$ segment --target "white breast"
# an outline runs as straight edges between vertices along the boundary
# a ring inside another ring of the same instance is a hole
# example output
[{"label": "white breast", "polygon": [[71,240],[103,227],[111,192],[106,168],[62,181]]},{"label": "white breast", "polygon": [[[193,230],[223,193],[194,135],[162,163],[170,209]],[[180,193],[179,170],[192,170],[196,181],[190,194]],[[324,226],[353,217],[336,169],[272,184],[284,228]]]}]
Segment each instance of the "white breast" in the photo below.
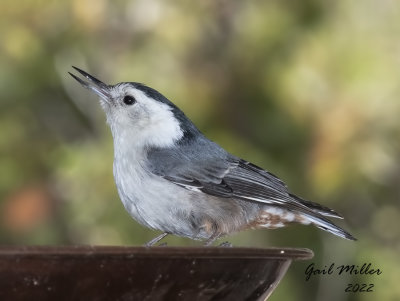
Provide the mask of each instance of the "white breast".
[{"label": "white breast", "polygon": [[114,163],[114,175],[120,197],[126,209],[132,217],[145,226],[163,231],[173,232],[179,232],[186,231],[185,219],[180,219],[176,217],[179,215],[189,214],[191,210],[188,198],[190,192],[162,178],[147,171],[143,163],[144,158],[140,156],[135,158],[124,156],[121,158],[115,158]]}]

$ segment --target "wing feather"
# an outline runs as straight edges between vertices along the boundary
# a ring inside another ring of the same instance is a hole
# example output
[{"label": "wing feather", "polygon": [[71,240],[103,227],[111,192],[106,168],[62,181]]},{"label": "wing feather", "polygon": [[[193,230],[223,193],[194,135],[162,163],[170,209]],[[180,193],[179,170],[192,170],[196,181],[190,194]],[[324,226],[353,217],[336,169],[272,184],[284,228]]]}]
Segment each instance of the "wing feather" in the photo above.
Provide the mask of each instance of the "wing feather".
[{"label": "wing feather", "polygon": [[[224,198],[235,198],[277,206],[284,206],[289,209],[321,214],[327,216],[340,218],[341,216],[332,210],[319,204],[304,200],[294,195],[289,193],[288,189],[284,182],[271,173],[249,162],[231,155],[215,144],[207,140],[201,139],[190,145],[184,145],[177,149],[154,149],[150,151],[148,155],[150,171],[186,189],[202,192],[211,195]],[[205,149],[200,158],[196,157],[193,150],[193,149]]]}]

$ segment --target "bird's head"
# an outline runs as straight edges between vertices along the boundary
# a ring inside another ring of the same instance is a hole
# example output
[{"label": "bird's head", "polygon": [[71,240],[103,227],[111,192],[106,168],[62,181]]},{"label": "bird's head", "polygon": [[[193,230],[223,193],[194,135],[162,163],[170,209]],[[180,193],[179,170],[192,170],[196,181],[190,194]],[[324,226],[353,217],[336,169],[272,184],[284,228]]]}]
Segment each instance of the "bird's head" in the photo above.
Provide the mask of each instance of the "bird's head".
[{"label": "bird's head", "polygon": [[128,145],[132,143],[140,144],[144,147],[169,147],[178,143],[182,143],[195,137],[199,132],[190,120],[185,116],[183,112],[159,92],[142,84],[133,82],[124,82],[109,86],[81,69],[74,67],[73,68],[84,76],[84,80],[71,73],[68,73],[84,87],[96,93],[100,98],[101,105],[106,114],[108,125],[109,123],[114,139],[114,143],[117,140]]}]

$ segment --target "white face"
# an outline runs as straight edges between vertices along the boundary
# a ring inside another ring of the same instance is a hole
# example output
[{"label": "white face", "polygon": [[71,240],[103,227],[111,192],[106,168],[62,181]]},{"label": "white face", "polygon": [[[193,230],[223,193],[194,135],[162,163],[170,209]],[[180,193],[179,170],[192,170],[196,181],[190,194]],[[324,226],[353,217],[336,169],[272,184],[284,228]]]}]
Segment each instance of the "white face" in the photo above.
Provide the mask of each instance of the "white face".
[{"label": "white face", "polygon": [[107,99],[101,98],[101,104],[106,114],[108,124],[110,125],[116,147],[130,147],[134,145],[138,147],[154,146],[155,147],[165,147],[172,146],[174,142],[182,137],[183,133],[176,118],[175,118],[170,106],[146,95],[146,93],[136,88],[131,83],[123,83],[111,87],[110,90],[111,99]]}]

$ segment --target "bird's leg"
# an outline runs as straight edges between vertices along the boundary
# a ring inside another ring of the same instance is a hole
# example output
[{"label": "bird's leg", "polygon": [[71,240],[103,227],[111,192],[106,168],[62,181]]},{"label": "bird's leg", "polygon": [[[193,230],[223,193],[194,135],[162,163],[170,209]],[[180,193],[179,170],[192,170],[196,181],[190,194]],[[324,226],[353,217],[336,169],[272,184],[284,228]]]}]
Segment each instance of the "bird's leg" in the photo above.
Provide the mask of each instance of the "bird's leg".
[{"label": "bird's leg", "polygon": [[212,237],[207,240],[206,241],[204,244],[204,246],[208,246],[212,245],[212,243],[217,239],[214,237]]},{"label": "bird's leg", "polygon": [[204,246],[211,246],[215,241],[216,240],[218,239],[220,235],[219,234],[215,232],[210,238],[208,238],[204,244]]},{"label": "bird's leg", "polygon": [[145,244],[146,247],[148,247],[152,246],[157,243],[169,234],[170,233],[165,232],[160,235],[154,238]]}]

